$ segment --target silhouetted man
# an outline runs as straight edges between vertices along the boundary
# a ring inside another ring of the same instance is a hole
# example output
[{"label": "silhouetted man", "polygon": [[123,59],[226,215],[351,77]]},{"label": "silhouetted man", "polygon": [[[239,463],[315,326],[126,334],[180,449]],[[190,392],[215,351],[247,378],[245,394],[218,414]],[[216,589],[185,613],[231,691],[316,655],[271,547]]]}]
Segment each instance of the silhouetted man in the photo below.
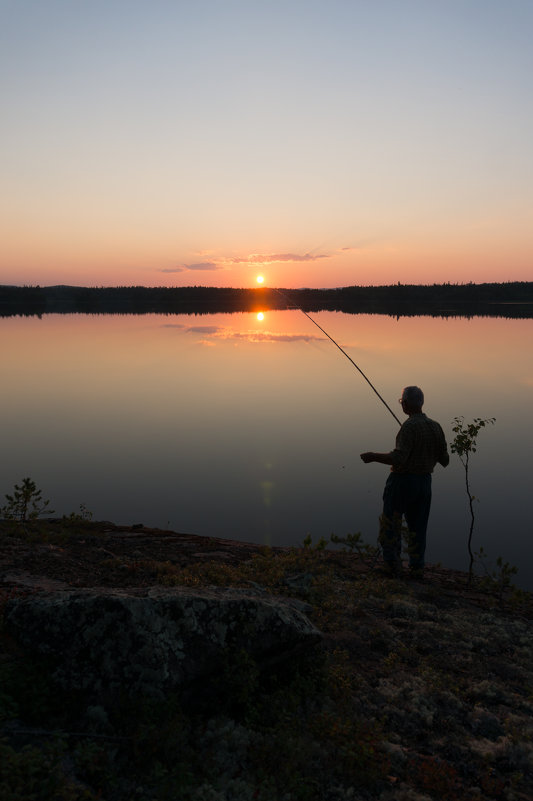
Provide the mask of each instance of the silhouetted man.
[{"label": "silhouetted man", "polygon": [[446,467],[449,462],[446,440],[440,424],[428,418],[422,411],[425,396],[419,387],[412,386],[404,388],[400,402],[403,410],[408,416],[397,435],[395,449],[388,453],[365,452],[360,455],[364,463],[377,462],[391,466],[391,472],[386,482],[383,495],[383,511],[379,536],[386,570],[395,576],[401,571],[401,525],[404,516],[410,535],[408,549],[410,570],[414,576],[423,576],[427,524],[430,513],[432,473],[437,462]]}]

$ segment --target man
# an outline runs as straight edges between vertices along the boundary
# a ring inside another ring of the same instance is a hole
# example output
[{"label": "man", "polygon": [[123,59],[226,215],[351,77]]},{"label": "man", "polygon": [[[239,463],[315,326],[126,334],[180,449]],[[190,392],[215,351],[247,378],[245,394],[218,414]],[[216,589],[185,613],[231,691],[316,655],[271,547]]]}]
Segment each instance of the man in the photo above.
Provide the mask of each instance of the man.
[{"label": "man", "polygon": [[419,387],[409,386],[404,389],[400,401],[403,412],[408,415],[397,436],[395,449],[388,453],[365,452],[360,455],[364,463],[377,462],[391,466],[391,472],[386,482],[383,497],[383,510],[379,539],[387,572],[396,576],[401,570],[401,526],[404,515],[409,532],[409,565],[412,576],[419,577],[423,575],[427,525],[430,512],[432,473],[437,462],[446,467],[449,462],[446,440],[440,424],[428,418],[422,411],[425,396]]}]

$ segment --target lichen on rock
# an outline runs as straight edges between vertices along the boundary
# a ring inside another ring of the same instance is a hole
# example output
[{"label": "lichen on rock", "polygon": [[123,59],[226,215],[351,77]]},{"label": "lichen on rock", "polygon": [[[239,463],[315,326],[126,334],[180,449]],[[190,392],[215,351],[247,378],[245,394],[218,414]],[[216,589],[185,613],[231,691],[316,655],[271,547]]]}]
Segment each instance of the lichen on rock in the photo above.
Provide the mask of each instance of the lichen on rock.
[{"label": "lichen on rock", "polygon": [[208,588],[194,591],[183,588],[153,588],[145,592],[107,589],[102,588],[37,595],[9,601],[5,613],[6,628],[22,646],[39,655],[52,657],[55,665],[53,677],[62,687],[95,692],[122,689],[131,692],[160,696],[169,691],[185,687],[196,679],[214,674],[221,670],[229,653],[243,650],[258,662],[278,661],[291,658],[299,650],[313,647],[320,639],[320,633],[301,612],[287,601],[237,591]]}]

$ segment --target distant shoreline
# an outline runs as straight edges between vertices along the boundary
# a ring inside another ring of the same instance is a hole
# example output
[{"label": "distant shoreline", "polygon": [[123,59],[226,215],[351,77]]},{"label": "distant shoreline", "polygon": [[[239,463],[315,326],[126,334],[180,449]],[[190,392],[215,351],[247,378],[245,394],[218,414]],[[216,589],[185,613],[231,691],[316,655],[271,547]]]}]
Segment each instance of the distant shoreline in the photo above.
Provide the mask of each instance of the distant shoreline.
[{"label": "distant shoreline", "polygon": [[393,285],[371,286],[351,286],[331,289],[237,288],[192,286],[186,287],[155,287],[133,286],[129,287],[31,286],[0,286],[0,317],[74,313],[89,314],[202,314],[263,311],[299,308],[307,312],[338,311],[350,314],[382,314],[392,316],[437,316],[441,317],[480,316],[515,318],[533,318],[533,282],[482,283],[417,285],[398,283]]}]

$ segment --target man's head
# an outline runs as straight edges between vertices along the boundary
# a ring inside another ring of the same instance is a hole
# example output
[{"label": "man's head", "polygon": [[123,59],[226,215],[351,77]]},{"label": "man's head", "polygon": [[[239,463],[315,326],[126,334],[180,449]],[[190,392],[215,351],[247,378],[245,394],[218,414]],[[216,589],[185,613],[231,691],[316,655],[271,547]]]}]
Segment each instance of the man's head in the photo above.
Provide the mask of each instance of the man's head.
[{"label": "man's head", "polygon": [[408,386],[403,389],[401,400],[402,408],[406,414],[411,414],[420,412],[424,403],[424,395],[421,389],[416,386]]}]

